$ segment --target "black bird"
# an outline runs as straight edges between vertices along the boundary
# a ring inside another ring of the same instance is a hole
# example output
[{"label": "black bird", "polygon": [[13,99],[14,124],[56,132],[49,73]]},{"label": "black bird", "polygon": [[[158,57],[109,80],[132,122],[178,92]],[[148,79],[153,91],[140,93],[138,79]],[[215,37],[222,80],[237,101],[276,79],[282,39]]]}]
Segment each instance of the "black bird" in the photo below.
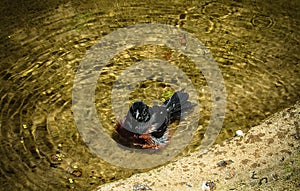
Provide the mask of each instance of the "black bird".
[{"label": "black bird", "polygon": [[165,101],[161,106],[155,105],[152,107],[147,106],[143,101],[137,101],[133,103],[124,119],[117,121],[115,128],[116,136],[118,140],[123,143],[132,147],[147,148],[152,148],[157,149],[162,148],[167,145],[171,137],[171,133],[168,125],[174,122],[187,114],[195,105],[188,100],[189,94],[184,92],[184,90],[182,90],[174,93],[171,98]]}]

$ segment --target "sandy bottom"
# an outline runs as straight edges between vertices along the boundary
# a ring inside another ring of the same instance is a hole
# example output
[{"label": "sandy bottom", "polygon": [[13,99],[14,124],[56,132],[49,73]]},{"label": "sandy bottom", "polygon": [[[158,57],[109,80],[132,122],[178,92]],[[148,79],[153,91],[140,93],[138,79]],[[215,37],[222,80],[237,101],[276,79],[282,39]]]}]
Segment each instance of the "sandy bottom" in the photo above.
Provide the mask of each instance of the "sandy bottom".
[{"label": "sandy bottom", "polygon": [[235,137],[223,143],[210,148],[209,151],[201,155],[196,152],[172,162],[167,165],[145,173],[136,174],[129,178],[100,186],[97,191],[112,190],[153,190],[157,191],[194,190],[262,190],[276,190],[285,191],[290,190],[292,191],[300,189],[300,101],[293,106],[273,115],[269,118],[262,122],[262,124],[254,127],[247,133],[239,137]]}]

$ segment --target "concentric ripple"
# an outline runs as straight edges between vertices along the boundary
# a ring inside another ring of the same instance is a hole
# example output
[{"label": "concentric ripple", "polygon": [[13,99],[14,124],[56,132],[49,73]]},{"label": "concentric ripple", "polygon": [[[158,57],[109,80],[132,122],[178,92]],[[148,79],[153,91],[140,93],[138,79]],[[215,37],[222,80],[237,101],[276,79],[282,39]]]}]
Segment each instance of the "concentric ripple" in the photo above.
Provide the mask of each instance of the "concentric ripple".
[{"label": "concentric ripple", "polygon": [[[98,42],[104,36],[120,28],[141,23],[158,23],[176,26],[194,35],[209,49],[221,69],[226,86],[227,98],[227,112],[222,132],[218,138],[218,142],[234,135],[235,130],[242,129],[246,130],[271,114],[296,102],[300,94],[300,72],[299,68],[300,36],[300,26],[299,3],[286,1],[264,3],[256,1],[217,1],[191,2],[187,5],[185,1],[101,1],[74,1],[65,3],[60,1],[50,1],[46,3],[31,1],[16,3],[7,0],[0,3],[0,63],[0,176],[1,190],[58,190],[71,188],[77,190],[88,190],[100,184],[129,176],[137,171],[112,166],[90,152],[77,130],[71,108],[73,81],[80,62],[89,48]],[[193,63],[180,53],[163,46],[144,46],[130,48],[115,56],[106,67],[101,70],[101,77],[98,81],[95,97],[97,109],[101,115],[106,132],[111,136],[116,118],[112,113],[110,95],[113,84],[125,68],[139,61],[153,58],[166,60],[180,68],[190,79],[197,90],[200,107],[200,117],[199,126],[190,145],[186,149],[183,154],[198,150],[206,128],[209,122],[212,102],[210,90],[204,77],[192,67]],[[140,83],[130,95],[130,100],[143,99],[148,103],[159,98],[164,91],[172,91],[172,88],[158,79],[149,79]]]}]

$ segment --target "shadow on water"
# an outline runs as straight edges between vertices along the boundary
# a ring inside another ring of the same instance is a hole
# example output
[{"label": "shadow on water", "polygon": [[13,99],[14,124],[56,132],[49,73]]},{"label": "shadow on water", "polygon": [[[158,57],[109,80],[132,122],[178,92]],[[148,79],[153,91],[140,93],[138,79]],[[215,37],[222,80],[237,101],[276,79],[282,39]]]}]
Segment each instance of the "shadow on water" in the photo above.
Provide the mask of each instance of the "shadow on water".
[{"label": "shadow on water", "polygon": [[[294,103],[299,99],[300,85],[299,57],[300,47],[300,1],[257,1],[253,0],[243,1],[185,1],[181,0],[165,1],[35,1],[11,1],[5,0],[0,2],[0,59],[0,147],[0,181],[2,190],[58,190],[64,188],[83,190],[91,189],[100,184],[129,176],[138,171],[119,168],[111,165],[93,155],[88,149],[77,130],[72,112],[72,90],[75,74],[86,51],[104,36],[119,28],[140,23],[159,23],[177,26],[193,34],[209,49],[217,62],[225,80],[227,95],[227,108],[225,121],[218,142],[233,136],[237,129],[246,130],[277,111]],[[171,63],[181,68],[190,78],[197,89],[201,108],[200,124],[191,143],[183,153],[192,152],[197,150],[209,119],[211,107],[210,93],[202,74],[195,74],[193,70],[186,65],[189,61],[183,56],[171,51],[165,47],[146,47],[127,50],[115,56],[103,71],[96,88],[96,105],[108,133],[112,133],[115,118],[111,112],[110,103],[110,92],[113,84],[121,70],[137,61],[148,58],[168,59],[172,56]],[[157,99],[164,91],[172,89],[167,85],[161,82],[144,81],[130,94],[130,101],[143,98],[151,104],[151,99]]]}]

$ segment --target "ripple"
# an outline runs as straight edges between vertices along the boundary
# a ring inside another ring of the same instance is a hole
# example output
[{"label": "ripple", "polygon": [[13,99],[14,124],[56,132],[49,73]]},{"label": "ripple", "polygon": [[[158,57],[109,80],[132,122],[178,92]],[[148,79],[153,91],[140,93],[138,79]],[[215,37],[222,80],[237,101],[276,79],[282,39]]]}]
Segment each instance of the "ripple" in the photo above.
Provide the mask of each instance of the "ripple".
[{"label": "ripple", "polygon": [[201,7],[201,11],[202,15],[208,16],[212,18],[213,19],[221,19],[225,18],[235,12],[234,6],[230,6],[222,3],[216,2],[207,2]]},{"label": "ripple", "polygon": [[275,23],[272,17],[263,15],[254,15],[251,20],[252,25],[257,29],[260,30],[264,30],[269,28],[273,26]]}]

